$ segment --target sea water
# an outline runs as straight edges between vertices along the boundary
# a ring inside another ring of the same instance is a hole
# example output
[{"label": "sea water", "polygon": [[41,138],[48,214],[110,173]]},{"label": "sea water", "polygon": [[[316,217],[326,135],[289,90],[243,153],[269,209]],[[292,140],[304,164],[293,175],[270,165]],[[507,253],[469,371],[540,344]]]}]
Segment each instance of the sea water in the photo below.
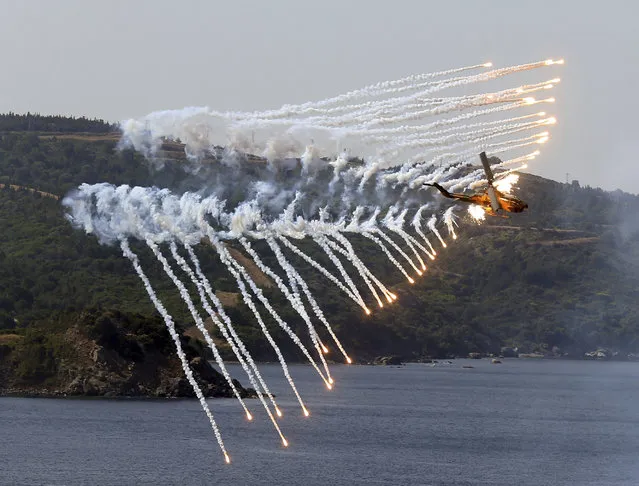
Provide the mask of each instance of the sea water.
[{"label": "sea water", "polygon": [[[165,484],[278,485],[538,485],[639,485],[639,363],[590,362],[510,359],[496,365],[487,360],[455,360],[450,364],[411,364],[399,367],[333,365],[335,389],[329,392],[310,366],[291,365],[291,373],[312,415],[305,419],[278,365],[261,365],[261,370],[285,414],[279,423],[291,446],[284,448],[258,400],[247,400],[255,419],[249,423],[235,399],[209,400],[233,463],[225,465],[207,419],[196,400],[136,400],[0,398],[0,485],[161,485]],[[230,366],[233,375],[247,384],[240,367]]]}]

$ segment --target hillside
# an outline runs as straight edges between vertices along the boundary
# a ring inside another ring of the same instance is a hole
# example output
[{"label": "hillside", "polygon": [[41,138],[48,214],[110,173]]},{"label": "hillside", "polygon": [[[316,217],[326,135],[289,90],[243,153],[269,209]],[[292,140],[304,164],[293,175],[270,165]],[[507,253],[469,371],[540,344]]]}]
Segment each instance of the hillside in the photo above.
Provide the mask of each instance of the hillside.
[{"label": "hillside", "polygon": [[[396,354],[411,358],[500,351],[503,346],[516,346],[521,351],[580,357],[601,346],[620,351],[619,357],[639,351],[639,202],[638,196],[561,183],[523,174],[518,194],[529,202],[529,212],[507,219],[493,218],[479,225],[461,219],[458,240],[441,253],[423,278],[410,287],[370,242],[358,242],[364,259],[400,296],[399,302],[366,318],[320,275],[310,269],[304,273],[343,342],[357,358],[366,360],[381,354]],[[62,196],[82,182],[109,182],[189,189],[193,184],[187,173],[169,159],[176,147],[168,147],[168,157],[161,171],[130,150],[117,151],[111,125],[104,124],[101,133],[93,120],[61,131],[62,120],[53,127],[41,121],[27,122],[15,115],[0,122],[0,207],[0,327],[5,334],[25,335],[31,329],[45,329],[53,322],[71,322],[88,308],[152,317],[156,314],[129,262],[115,248],[99,245],[95,239],[75,230],[65,221],[59,201],[46,194]],[[206,271],[252,352],[263,361],[275,358],[259,332],[248,309],[241,304],[232,278],[221,269],[212,250],[203,245],[197,248]],[[186,330],[190,326],[186,310],[149,251],[139,245],[134,246],[165,304]],[[294,328],[303,326],[275,287],[265,284],[265,292]],[[293,346],[274,330],[290,359],[299,358]]]},{"label": "hillside", "polygon": [[[180,362],[174,351],[174,344],[165,331],[163,320],[158,317],[145,317],[138,314],[126,314],[115,311],[84,311],[72,317],[68,315],[63,319],[43,322],[20,333],[0,333],[0,395],[43,396],[161,397],[194,397],[195,393],[184,376]],[[222,375],[214,370],[208,362],[200,357],[202,350],[198,343],[185,337],[181,343],[197,382],[206,397],[228,397],[233,393]],[[245,390],[236,382],[236,386],[245,397],[253,392]]]}]

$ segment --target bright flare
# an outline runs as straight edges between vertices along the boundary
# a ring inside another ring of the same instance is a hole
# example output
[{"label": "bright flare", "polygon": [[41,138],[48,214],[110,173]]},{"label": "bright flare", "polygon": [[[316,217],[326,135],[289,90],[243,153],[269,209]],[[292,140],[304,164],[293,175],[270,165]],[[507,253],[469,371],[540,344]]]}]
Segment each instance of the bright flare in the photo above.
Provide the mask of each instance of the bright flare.
[{"label": "bright flare", "polygon": [[471,217],[478,223],[485,220],[485,211],[481,206],[473,204],[472,204],[468,207],[468,211]]},{"label": "bright flare", "polygon": [[510,193],[514,184],[518,182],[519,176],[516,174],[512,173],[501,179],[496,181],[494,185],[497,190],[504,193]]}]

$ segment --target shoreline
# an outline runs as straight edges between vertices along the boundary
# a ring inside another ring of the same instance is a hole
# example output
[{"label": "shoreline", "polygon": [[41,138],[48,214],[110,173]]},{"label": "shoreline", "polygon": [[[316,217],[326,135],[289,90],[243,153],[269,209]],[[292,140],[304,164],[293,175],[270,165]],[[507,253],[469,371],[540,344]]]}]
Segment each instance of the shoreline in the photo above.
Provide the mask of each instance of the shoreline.
[{"label": "shoreline", "polygon": [[[364,362],[348,364],[344,363],[330,363],[329,366],[350,367],[376,367],[401,368],[407,365],[424,365],[424,367],[432,368],[441,365],[452,370],[456,361],[461,369],[475,368],[472,363],[502,364],[520,361],[536,361],[587,362],[612,363],[639,363],[638,361],[629,360],[573,358],[554,357],[542,357],[492,358],[488,357],[476,358],[459,358],[424,360],[409,360],[396,364],[387,364],[368,362]],[[114,395],[110,396],[104,395],[83,395],[59,393],[44,391],[40,392],[36,391],[30,392],[10,391],[0,390],[0,398],[20,398],[78,400],[117,401],[151,401],[158,402],[188,400],[197,400],[197,397],[172,396],[162,397],[146,395],[137,395],[133,396],[123,395]],[[313,367],[308,363],[294,362],[287,365],[297,367]],[[268,361],[255,363],[258,365],[279,366],[279,362]],[[240,366],[239,362],[230,361],[226,364]],[[227,398],[233,397],[206,397],[206,399]],[[244,399],[257,398],[254,394]]]}]

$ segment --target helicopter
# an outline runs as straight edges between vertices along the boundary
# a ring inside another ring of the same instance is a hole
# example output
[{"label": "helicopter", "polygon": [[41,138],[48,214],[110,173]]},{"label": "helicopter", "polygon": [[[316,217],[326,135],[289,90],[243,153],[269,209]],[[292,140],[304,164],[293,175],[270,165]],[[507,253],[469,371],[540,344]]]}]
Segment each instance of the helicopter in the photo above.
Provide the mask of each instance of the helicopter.
[{"label": "helicopter", "polygon": [[[479,156],[486,174],[488,185],[484,191],[472,194],[456,193],[451,193],[437,183],[425,183],[425,185],[434,187],[440,191],[444,197],[481,206],[490,216],[503,215],[499,212],[521,213],[528,208],[528,204],[524,201],[513,195],[502,192],[496,189],[493,184],[494,177],[489,160],[485,152],[481,152]],[[498,158],[494,157],[497,161],[501,162]]]}]

